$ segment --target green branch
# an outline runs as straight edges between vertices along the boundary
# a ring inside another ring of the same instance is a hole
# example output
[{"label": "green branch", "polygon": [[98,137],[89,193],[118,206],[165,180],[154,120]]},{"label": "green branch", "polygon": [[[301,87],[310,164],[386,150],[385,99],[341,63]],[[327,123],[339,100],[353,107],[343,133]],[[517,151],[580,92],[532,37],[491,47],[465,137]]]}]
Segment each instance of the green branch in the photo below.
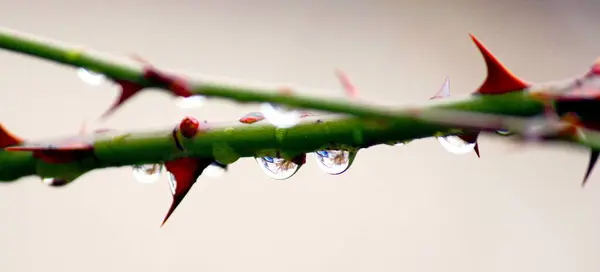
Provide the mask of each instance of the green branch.
[{"label": "green branch", "polygon": [[[144,69],[140,66],[134,66],[92,53],[79,47],[68,45],[61,45],[43,38],[26,35],[5,29],[0,29],[0,48],[11,51],[74,67],[78,67],[102,74],[113,80],[119,80],[132,82],[150,88],[169,89],[166,85],[159,81],[151,80],[144,76]],[[218,97],[233,100],[239,102],[268,102],[298,108],[318,110],[337,113],[345,113],[361,117],[392,119],[396,118],[395,111],[377,106],[362,104],[353,102],[304,96],[297,91],[292,94],[279,92],[278,90],[260,89],[223,83],[212,82],[183,75],[178,75],[185,78],[189,85],[192,93],[210,97]],[[168,71],[160,70],[169,74],[175,74]]]},{"label": "green branch", "polygon": [[[448,100],[442,99],[408,107],[394,109],[354,102],[303,96],[299,94],[286,94],[264,89],[256,89],[222,83],[209,83],[202,80],[185,77],[193,93],[211,97],[218,97],[240,102],[267,102],[297,108],[327,111],[343,115],[327,115],[305,118],[299,125],[285,129],[277,128],[263,121],[251,124],[236,122],[225,124],[201,124],[201,134],[191,139],[180,139],[184,150],[179,149],[170,129],[140,133],[116,132],[97,134],[92,141],[93,154],[68,163],[48,163],[31,153],[0,150],[0,181],[13,181],[25,176],[58,177],[73,179],[91,170],[103,168],[158,163],[184,157],[199,157],[213,159],[229,165],[242,157],[279,156],[289,159],[300,154],[335,148],[357,151],[374,145],[409,141],[428,137],[458,134],[472,130],[493,132],[499,129],[508,129],[519,135],[525,135],[529,118],[544,113],[545,106],[539,99],[521,91],[494,95],[469,96]],[[11,51],[74,67],[79,67],[103,74],[115,81],[127,81],[145,87],[172,90],[165,82],[148,77],[142,67],[136,67],[91,54],[73,46],[60,45],[7,30],[0,30],[0,48]],[[553,139],[596,148],[600,148],[598,138],[595,132],[588,131],[588,140],[570,137],[554,137]],[[447,119],[457,113],[468,114],[468,119],[457,116]],[[498,123],[499,118],[506,121]]]}]

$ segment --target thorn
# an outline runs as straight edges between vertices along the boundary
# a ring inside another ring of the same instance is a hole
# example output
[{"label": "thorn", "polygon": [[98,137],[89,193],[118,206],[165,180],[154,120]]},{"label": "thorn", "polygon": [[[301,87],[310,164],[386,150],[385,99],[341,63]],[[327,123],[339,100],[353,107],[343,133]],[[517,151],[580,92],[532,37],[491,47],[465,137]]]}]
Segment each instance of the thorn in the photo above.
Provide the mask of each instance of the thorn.
[{"label": "thorn", "polygon": [[23,143],[22,139],[16,136],[9,131],[1,124],[0,125],[0,149],[3,148],[16,145]]},{"label": "thorn", "polygon": [[449,77],[446,77],[444,83],[440,89],[436,94],[429,99],[444,98],[448,97],[450,96]]},{"label": "thorn", "polygon": [[358,90],[351,81],[348,75],[344,72],[338,69],[335,70],[336,76],[340,82],[347,96],[351,98],[356,98],[358,95]]},{"label": "thorn", "polygon": [[118,107],[119,107],[143,89],[144,87],[139,84],[134,83],[127,81],[116,80],[116,82],[121,88],[121,93],[119,97],[115,102],[101,117],[101,119],[105,119],[114,113]]},{"label": "thorn", "polygon": [[[158,70],[151,65],[144,59],[137,55],[133,54],[132,58],[137,61],[143,63],[145,66],[143,75],[145,79],[154,81],[159,84],[165,85],[170,92],[177,97],[182,97],[186,98],[192,96],[193,94],[190,89],[189,85],[185,79],[164,73]],[[119,107],[136,94],[146,88],[143,85],[123,80],[115,80],[116,83],[121,86],[121,93],[119,99],[100,117],[104,119],[111,115]]]},{"label": "thorn", "polygon": [[165,224],[177,207],[181,203],[205,168],[209,166],[214,161],[198,158],[186,157],[165,162],[165,167],[173,176],[171,187],[171,191],[173,198],[172,203],[167,213],[162,222],[161,227]]},{"label": "thorn", "polygon": [[591,173],[594,168],[600,154],[600,151],[596,150],[592,150],[590,154],[590,157],[584,178],[582,183],[582,187],[584,187],[586,184],[588,179],[591,174]]},{"label": "thorn", "polygon": [[471,33],[469,35],[481,53],[485,61],[487,69],[487,77],[482,85],[478,88],[477,93],[482,94],[499,94],[523,90],[531,85],[516,76],[501,63],[478,39]]}]

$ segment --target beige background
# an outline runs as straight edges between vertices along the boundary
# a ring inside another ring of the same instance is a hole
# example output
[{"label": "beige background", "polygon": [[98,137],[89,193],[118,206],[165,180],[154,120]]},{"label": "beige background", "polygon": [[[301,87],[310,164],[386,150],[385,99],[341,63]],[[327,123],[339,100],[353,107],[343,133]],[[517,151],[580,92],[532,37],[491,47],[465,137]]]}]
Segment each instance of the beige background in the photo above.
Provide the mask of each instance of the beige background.
[{"label": "beige background", "polygon": [[[229,174],[220,180],[206,179],[198,183],[164,229],[158,226],[171,201],[167,183],[138,184],[127,167],[93,172],[64,189],[48,188],[32,177],[4,185],[0,192],[0,271],[279,271],[459,271],[463,272],[524,271],[600,271],[600,173],[595,173],[585,191],[579,187],[588,155],[583,151],[561,147],[535,147],[519,150],[496,137],[481,138],[482,160],[471,154],[459,156],[448,153],[432,138],[401,147],[376,147],[362,151],[353,168],[343,176],[328,176],[319,170],[312,159],[294,178],[283,182],[267,179],[252,159],[244,159],[232,166]],[[314,95],[343,97],[332,70],[343,67],[360,87],[363,100],[388,105],[427,98],[435,92],[449,75],[454,94],[469,94],[485,76],[483,61],[466,34],[473,31],[513,72],[533,82],[561,79],[584,72],[600,53],[600,4],[596,1],[535,1],[531,0],[479,1],[245,1],[239,0],[199,1],[114,1],[0,0],[0,25],[124,56],[134,51],[164,67],[243,79],[294,83],[315,88]],[[117,91],[109,85],[95,88],[84,85],[70,69],[0,51],[0,121],[22,137],[35,139],[77,133],[82,120],[95,118],[109,106]],[[126,104],[106,125],[119,130],[171,126],[187,113],[214,121],[228,121],[258,107],[214,101],[199,110],[180,111],[165,94],[147,93]]]}]

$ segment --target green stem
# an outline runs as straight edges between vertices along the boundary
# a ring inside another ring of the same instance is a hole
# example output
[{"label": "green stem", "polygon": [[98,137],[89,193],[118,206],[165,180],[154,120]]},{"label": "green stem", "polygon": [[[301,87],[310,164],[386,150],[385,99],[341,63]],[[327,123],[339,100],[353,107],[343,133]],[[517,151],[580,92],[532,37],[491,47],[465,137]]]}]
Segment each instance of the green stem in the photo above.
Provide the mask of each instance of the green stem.
[{"label": "green stem", "polygon": [[[25,35],[6,29],[0,29],[0,48],[11,51],[74,67],[81,67],[104,75],[114,80],[125,80],[151,88],[167,88],[158,82],[154,82],[145,78],[141,67],[136,67],[115,61],[110,58],[92,54],[83,49],[70,45],[63,45],[30,35]],[[299,108],[351,114],[356,116],[373,118],[394,119],[395,115],[394,111],[377,106],[361,104],[353,102],[304,96],[300,94],[286,94],[272,90],[253,88],[223,83],[210,82],[186,76],[187,81],[191,84],[192,92],[209,97],[220,97],[242,102],[267,102]]]}]

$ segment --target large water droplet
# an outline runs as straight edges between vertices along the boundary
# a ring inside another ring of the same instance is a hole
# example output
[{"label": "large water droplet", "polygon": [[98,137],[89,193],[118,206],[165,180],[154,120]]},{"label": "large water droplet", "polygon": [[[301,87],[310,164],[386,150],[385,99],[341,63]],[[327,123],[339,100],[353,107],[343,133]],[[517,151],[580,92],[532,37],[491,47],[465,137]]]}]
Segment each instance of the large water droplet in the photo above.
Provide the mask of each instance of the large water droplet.
[{"label": "large water droplet", "polygon": [[282,107],[276,106],[270,103],[262,103],[261,106],[261,112],[266,120],[275,126],[279,128],[289,128],[294,126],[299,123],[302,115],[302,113],[296,110],[287,110]]},{"label": "large water droplet", "polygon": [[344,150],[321,150],[315,152],[317,163],[320,169],[326,173],[332,175],[338,175],[343,173],[348,170],[352,162],[354,156],[351,152]]},{"label": "large water droplet", "polygon": [[176,104],[179,108],[186,109],[201,108],[199,107],[203,106],[207,98],[201,95],[192,95],[194,96],[184,97],[178,97],[176,103]]},{"label": "large water droplet", "polygon": [[280,158],[268,157],[256,157],[255,159],[265,174],[271,178],[278,180],[284,180],[289,178],[295,174],[299,170],[300,166],[292,161]]},{"label": "large water droplet", "polygon": [[475,143],[469,143],[463,140],[456,136],[446,136],[444,137],[437,137],[438,140],[443,147],[449,152],[455,154],[465,154],[470,152],[473,151],[474,147],[475,147]]},{"label": "large water droplet", "polygon": [[153,183],[157,181],[160,177],[161,172],[163,167],[162,164],[147,164],[145,165],[140,165],[132,166],[133,170],[133,174],[136,180],[141,183]]},{"label": "large water droplet", "polygon": [[95,73],[83,68],[79,68],[78,70],[77,68],[77,74],[79,78],[87,84],[94,86],[98,86],[104,82],[106,77],[102,74]]}]

